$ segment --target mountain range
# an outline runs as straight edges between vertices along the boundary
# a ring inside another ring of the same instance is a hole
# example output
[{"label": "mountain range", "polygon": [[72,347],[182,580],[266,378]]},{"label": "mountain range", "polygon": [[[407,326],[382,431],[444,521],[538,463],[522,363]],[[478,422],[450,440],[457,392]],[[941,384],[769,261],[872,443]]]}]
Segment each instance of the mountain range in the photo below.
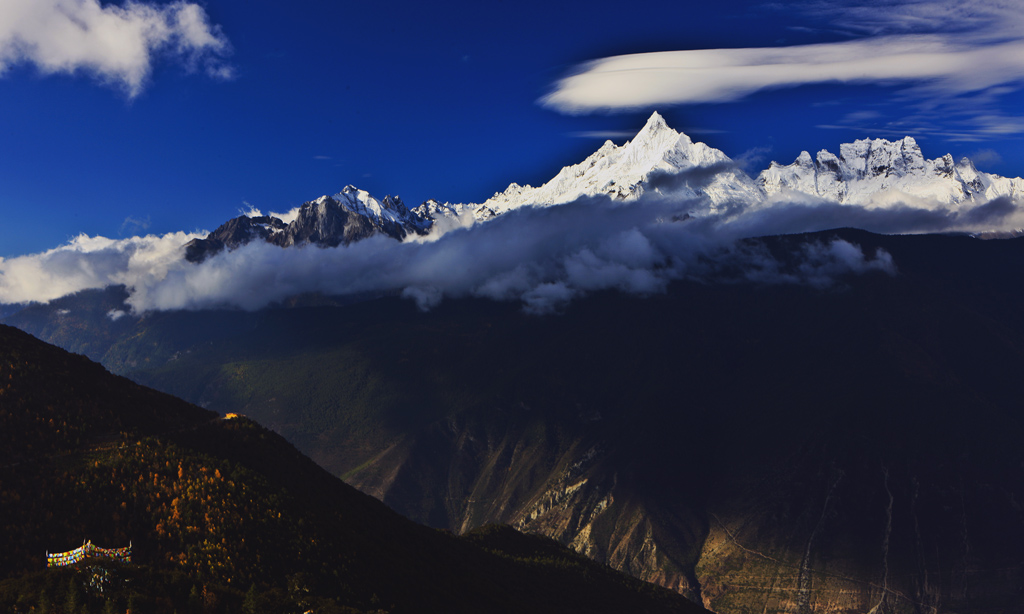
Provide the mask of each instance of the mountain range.
[{"label": "mountain range", "polygon": [[515,183],[478,205],[430,200],[410,210],[398,197],[386,196],[382,201],[350,185],[334,196],[321,196],[283,215],[253,213],[230,220],[203,239],[194,240],[187,245],[185,258],[196,263],[224,248],[232,249],[256,239],[282,246],[310,244],[333,248],[379,233],[398,240],[426,234],[433,227],[449,229],[487,221],[523,207],[551,207],[594,197],[629,202],[650,193],[687,203],[686,215],[697,216],[719,213],[737,205],[745,209],[771,208],[779,199],[809,197],[835,203],[876,207],[911,206],[928,208],[980,206],[1000,198],[1018,199],[1024,196],[1024,179],[1003,177],[978,171],[967,157],[955,162],[950,154],[926,161],[915,139],[909,136],[895,142],[882,139],[865,139],[841,145],[838,156],[823,149],[813,157],[804,150],[793,163],[785,166],[774,162],[755,177],[748,176],[728,155],[673,130],[656,111],[633,139],[620,147],[609,141],[582,162],[564,168],[539,188]]},{"label": "mountain range", "polygon": [[348,186],[334,196],[324,196],[304,204],[294,212],[294,219],[287,223],[279,217],[268,215],[240,216],[227,222],[203,239],[194,239],[185,245],[185,258],[192,262],[199,262],[225,248],[234,248],[254,240],[260,240],[283,247],[310,243],[326,247],[345,245],[378,233],[400,240],[411,234],[424,234],[434,222],[408,209],[400,198],[388,196],[379,201],[367,193],[352,186]]},{"label": "mountain range", "polygon": [[790,190],[842,203],[871,204],[884,195],[890,199],[911,196],[924,203],[933,202],[944,205],[988,202],[998,198],[1018,198],[1024,195],[1024,180],[1017,178],[1010,179],[978,171],[971,160],[966,157],[955,163],[950,154],[931,160],[925,159],[915,139],[909,136],[895,142],[879,139],[865,139],[841,145],[838,157],[824,149],[813,158],[804,150],[791,165],[783,166],[773,162],[770,167],[759,174],[757,181],[768,196]]}]

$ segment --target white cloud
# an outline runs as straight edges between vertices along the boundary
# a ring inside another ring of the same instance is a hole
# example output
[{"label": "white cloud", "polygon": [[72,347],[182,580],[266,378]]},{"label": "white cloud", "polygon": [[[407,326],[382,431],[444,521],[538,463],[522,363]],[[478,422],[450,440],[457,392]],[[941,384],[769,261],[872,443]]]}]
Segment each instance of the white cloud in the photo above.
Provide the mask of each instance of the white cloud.
[{"label": "white cloud", "polygon": [[127,216],[119,229],[121,236],[127,232],[132,232],[136,233],[141,231],[145,231],[150,225],[150,216],[146,216],[145,218],[138,218],[131,216]]},{"label": "white cloud", "polygon": [[269,213],[270,216],[275,217],[282,220],[285,224],[289,224],[295,220],[298,216],[301,206],[297,206],[292,208],[292,209],[285,213],[281,213],[273,212]]},{"label": "white cloud", "polygon": [[[280,219],[286,224],[289,224],[297,218],[301,206],[297,206],[285,213],[270,212],[266,215]],[[249,217],[259,217],[265,214],[258,208],[246,201],[243,201],[244,208],[239,209],[239,214]]]},{"label": "white cloud", "polygon": [[877,3],[850,5],[840,3],[812,5],[813,9],[832,18],[841,27],[859,36],[853,40],[782,47],[709,49],[632,54],[599,59],[578,66],[576,72],[558,81],[540,103],[566,113],[635,109],[666,105],[734,101],[763,90],[824,83],[902,85],[905,104],[920,113],[912,121],[933,120],[958,112],[956,134],[961,141],[1024,132],[1021,120],[998,111],[998,98],[1024,87],[1024,9],[1018,0],[984,0],[968,3],[951,0],[930,2],[900,1],[879,7]]},{"label": "white cloud", "polygon": [[1003,161],[1001,155],[993,149],[981,149],[970,152],[966,155],[971,161],[977,165],[985,166],[1000,163]]},{"label": "white cloud", "polygon": [[199,5],[181,0],[163,5],[129,2],[121,6],[100,4],[99,0],[3,0],[0,4],[0,73],[17,64],[31,64],[44,74],[83,72],[95,76],[103,82],[120,87],[132,98],[141,92],[150,73],[153,61],[158,54],[165,53],[178,57],[191,70],[203,70],[214,78],[232,78],[233,72],[223,59],[231,49],[219,27],[210,24],[206,13]]},{"label": "white cloud", "polygon": [[586,138],[611,140],[632,138],[636,133],[635,131],[615,130],[595,130],[593,131],[580,131],[568,133],[568,136],[576,138]]},{"label": "white cloud", "polygon": [[770,146],[758,146],[753,147],[733,158],[733,162],[740,168],[748,172],[752,169],[759,166],[762,162],[771,152],[773,148]]},{"label": "white cloud", "polygon": [[46,302],[74,292],[120,284],[131,286],[158,283],[170,269],[182,260],[182,246],[191,239],[205,236],[205,234],[176,232],[160,236],[151,235],[120,240],[80,235],[63,246],[41,253],[0,260],[0,303]]},{"label": "white cloud", "polygon": [[238,209],[240,215],[248,217],[259,217],[263,215],[261,210],[248,202],[249,201],[242,201],[243,207]]},{"label": "white cloud", "polygon": [[960,94],[1024,80],[1024,41],[1018,40],[973,49],[949,37],[930,35],[902,35],[833,43],[774,48],[721,49],[647,53],[610,57],[582,65],[580,72],[560,80],[555,90],[541,99],[544,104],[572,114],[605,109],[632,109],[669,104],[733,101],[761,90],[827,82],[853,83],[920,82],[935,93]]},{"label": "white cloud", "polygon": [[[129,303],[135,312],[226,307],[256,310],[298,294],[316,292],[332,295],[395,293],[415,301],[421,309],[430,309],[446,298],[476,296],[500,300],[517,300],[530,314],[557,311],[568,302],[587,293],[607,289],[643,295],[661,292],[672,280],[688,277],[728,281],[738,271],[744,272],[736,281],[751,280],[763,283],[803,283],[826,286],[829,280],[849,272],[889,271],[892,263],[881,265],[854,246],[827,244],[798,255],[797,261],[808,265],[790,271],[777,262],[773,270],[763,259],[736,247],[738,239],[759,235],[762,228],[776,229],[765,216],[714,217],[678,222],[663,222],[679,212],[703,204],[650,198],[625,207],[605,199],[588,199],[556,207],[518,210],[469,229],[456,229],[430,242],[401,242],[379,235],[347,246],[287,248],[256,242],[212,256],[199,265],[180,261],[153,275],[135,275]],[[836,214],[826,215],[817,228],[806,211],[782,217],[805,230],[835,227]],[[847,210],[871,216],[854,206]]]},{"label": "white cloud", "polygon": [[414,300],[421,311],[428,311],[439,304],[443,298],[443,292],[438,288],[431,286],[424,287],[418,286],[409,286],[404,289],[401,294],[402,297]]},{"label": "white cloud", "polygon": [[957,33],[979,41],[995,40],[1008,35],[1019,36],[1019,27],[1024,21],[1019,0],[975,0],[971,2],[963,2],[959,0],[901,0],[881,4],[874,0],[858,0],[860,1],[834,2],[821,1],[808,3],[806,7],[807,12],[833,17],[833,25],[847,30],[872,35],[899,33],[946,31]]},{"label": "white cloud", "polygon": [[303,293],[334,295],[400,294],[428,310],[447,298],[472,296],[520,302],[528,313],[549,313],[588,293],[609,289],[643,296],[663,291],[674,279],[722,282],[793,283],[826,287],[851,274],[894,273],[897,265],[885,252],[869,254],[850,242],[824,237],[798,246],[779,259],[745,239],[853,227],[884,233],[936,232],[1006,229],[1024,226],[1021,204],[1002,197],[985,204],[944,207],[938,203],[909,199],[880,206],[844,205],[794,193],[776,197],[762,207],[733,202],[710,215],[708,203],[651,193],[629,204],[592,197],[556,207],[519,209],[472,227],[453,229],[428,241],[398,242],[381,234],[337,248],[301,247],[283,248],[258,241],[211,256],[198,265],[184,260],[182,245],[203,234],[177,233],[120,240],[81,236],[54,250],[0,261],[0,303],[46,301],[81,290],[122,284],[128,287],[133,312],[230,307],[254,311]]}]

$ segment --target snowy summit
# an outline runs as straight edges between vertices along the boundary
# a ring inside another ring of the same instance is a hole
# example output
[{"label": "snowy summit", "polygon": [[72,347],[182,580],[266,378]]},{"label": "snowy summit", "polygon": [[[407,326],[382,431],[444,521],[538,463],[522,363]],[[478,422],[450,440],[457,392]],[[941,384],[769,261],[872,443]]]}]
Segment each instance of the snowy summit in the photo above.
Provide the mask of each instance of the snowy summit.
[{"label": "snowy summit", "polygon": [[538,187],[513,183],[507,189],[478,204],[457,204],[430,200],[410,210],[396,195],[381,200],[351,185],[332,196],[321,196],[283,215],[247,215],[231,220],[206,237],[189,243],[185,257],[196,263],[225,248],[230,249],[257,239],[284,247],[311,244],[323,247],[345,245],[379,233],[397,240],[484,222],[523,207],[552,207],[588,198],[605,198],[626,203],[654,194],[687,204],[687,213],[696,216],[770,208],[791,199],[876,208],[907,206],[929,209],[958,208],[980,205],[1002,197],[1019,200],[1024,194],[1024,180],[980,172],[967,157],[955,163],[950,154],[931,160],[925,159],[915,139],[909,136],[895,142],[865,139],[841,145],[837,156],[823,149],[814,157],[804,150],[789,166],[773,162],[754,179],[740,169],[726,154],[669,127],[662,116],[655,111],[633,139],[620,146],[609,140],[582,162],[562,168],[552,179]]}]

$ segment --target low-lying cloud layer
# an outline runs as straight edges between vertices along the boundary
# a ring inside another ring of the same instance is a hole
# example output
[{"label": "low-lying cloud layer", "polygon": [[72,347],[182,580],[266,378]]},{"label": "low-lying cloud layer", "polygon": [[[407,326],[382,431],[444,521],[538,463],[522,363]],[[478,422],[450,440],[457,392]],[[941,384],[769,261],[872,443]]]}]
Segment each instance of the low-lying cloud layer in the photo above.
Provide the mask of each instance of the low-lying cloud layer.
[{"label": "low-lying cloud layer", "polygon": [[46,301],[81,290],[123,283],[130,289],[129,306],[136,314],[156,310],[221,308],[259,309],[299,294],[317,292],[332,295],[399,292],[427,310],[446,297],[474,296],[522,302],[526,311],[540,313],[556,310],[572,299],[594,291],[612,289],[642,295],[660,292],[674,279],[693,279],[714,282],[799,283],[825,287],[848,275],[878,271],[894,274],[898,265],[885,253],[864,253],[859,246],[837,239],[806,244],[782,264],[744,238],[854,226],[882,232],[949,231],[1021,217],[1019,206],[1005,198],[959,211],[903,206],[872,208],[814,201],[778,201],[759,209],[745,209],[738,203],[722,215],[687,215],[706,210],[706,203],[650,196],[628,205],[600,197],[554,207],[521,209],[473,227],[453,230],[431,241],[399,242],[382,235],[337,248],[282,248],[257,241],[212,257],[198,265],[183,260],[182,245],[199,235],[182,233],[117,240],[81,236],[62,247],[39,254],[0,260],[0,303]]},{"label": "low-lying cloud layer", "polygon": [[118,240],[80,235],[65,245],[42,253],[5,259],[0,257],[0,303],[46,302],[78,291],[122,284],[141,287],[163,278],[170,269],[180,266],[182,244],[205,235],[177,232],[158,237],[152,235]]},{"label": "low-lying cloud layer", "polygon": [[25,63],[33,65],[44,74],[85,72],[122,89],[132,98],[142,91],[156,55],[163,53],[172,55],[191,69],[204,71],[214,78],[231,78],[233,69],[223,60],[230,50],[229,43],[218,27],[210,24],[205,10],[198,4],[181,0],[161,5],[129,1],[122,6],[103,5],[97,0],[4,0],[0,5],[0,74],[13,65]]},{"label": "low-lying cloud layer", "polygon": [[258,241],[210,257],[199,265],[183,260],[183,244],[202,235],[181,233],[116,240],[80,236],[64,246],[39,254],[0,260],[0,304],[47,301],[81,290],[123,284],[130,290],[129,307],[136,314],[157,310],[222,308],[259,309],[307,292],[340,295],[385,293],[403,295],[427,310],[446,298],[471,296],[522,302],[526,312],[554,312],[573,299],[595,291],[611,289],[642,296],[660,292],[673,280],[688,279],[710,282],[796,283],[822,287],[841,282],[843,276],[879,272],[895,275],[898,266],[886,252],[866,253],[859,246],[837,238],[804,243],[780,262],[750,238],[852,227],[883,233],[971,231],[1024,226],[1021,204],[1004,197],[987,203],[948,208],[922,202],[890,203],[883,207],[839,204],[796,195],[755,206],[739,202],[720,207],[711,215],[708,202],[667,197],[652,192],[629,204],[600,197],[547,208],[522,208],[476,226],[455,229],[427,240],[399,242],[382,234],[339,248],[300,247],[283,248]]}]

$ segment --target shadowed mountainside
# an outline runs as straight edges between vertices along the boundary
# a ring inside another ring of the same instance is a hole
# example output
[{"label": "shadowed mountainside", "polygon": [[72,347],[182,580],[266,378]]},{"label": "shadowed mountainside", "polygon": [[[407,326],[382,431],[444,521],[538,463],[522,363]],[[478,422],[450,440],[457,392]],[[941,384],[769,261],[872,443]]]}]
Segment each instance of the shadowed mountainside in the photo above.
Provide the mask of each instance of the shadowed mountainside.
[{"label": "shadowed mountainside", "polygon": [[[0,554],[0,603],[6,611],[104,612],[108,611],[187,612],[449,612],[598,611],[696,612],[700,610],[679,596],[595,564],[547,539],[523,535],[507,527],[491,526],[461,538],[415,524],[331,476],[276,435],[245,418],[225,420],[192,405],[110,374],[90,360],[46,345],[22,332],[0,325],[0,433],[4,437],[0,467],[0,521],[5,539]],[[70,550],[86,538],[105,546],[133,545],[132,565],[107,563],[46,570],[44,552]]]},{"label": "shadowed mountainside", "polygon": [[1024,269],[1024,243],[941,236],[888,237],[848,230],[754,241],[785,264],[804,242],[843,237],[870,252],[882,247],[892,255],[899,274],[843,278],[834,286],[676,283],[664,294],[641,299],[604,293],[571,304],[563,315],[524,316],[515,305],[476,300],[448,301],[430,313],[418,313],[410,303],[387,298],[350,305],[267,310],[256,314],[172,313],[147,315],[102,353],[104,363],[145,383],[222,412],[240,411],[269,425],[327,469],[414,519],[461,532],[497,521],[552,537],[599,561],[683,593],[719,612],[1012,612],[1024,605],[1024,462],[1018,379],[1024,365],[1024,291],[1017,280]]}]

